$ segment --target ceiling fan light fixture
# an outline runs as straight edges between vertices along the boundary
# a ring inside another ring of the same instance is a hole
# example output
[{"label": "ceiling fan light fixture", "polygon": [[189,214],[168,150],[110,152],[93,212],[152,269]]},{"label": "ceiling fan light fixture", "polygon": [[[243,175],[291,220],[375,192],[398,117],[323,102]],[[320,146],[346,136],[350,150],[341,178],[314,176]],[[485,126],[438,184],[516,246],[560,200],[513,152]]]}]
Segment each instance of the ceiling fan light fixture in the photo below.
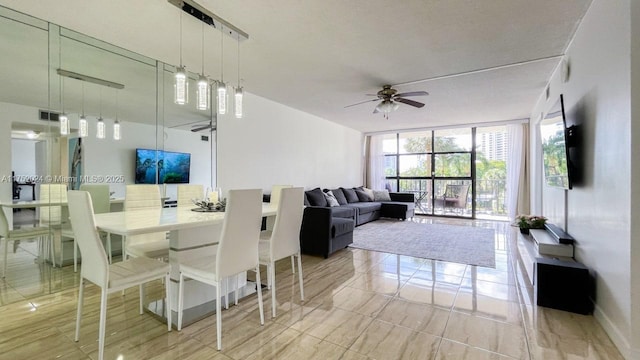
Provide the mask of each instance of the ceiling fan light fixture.
[{"label": "ceiling fan light fixture", "polygon": [[396,110],[399,106],[398,104],[390,100],[383,100],[383,101],[375,107],[378,112],[389,113]]}]

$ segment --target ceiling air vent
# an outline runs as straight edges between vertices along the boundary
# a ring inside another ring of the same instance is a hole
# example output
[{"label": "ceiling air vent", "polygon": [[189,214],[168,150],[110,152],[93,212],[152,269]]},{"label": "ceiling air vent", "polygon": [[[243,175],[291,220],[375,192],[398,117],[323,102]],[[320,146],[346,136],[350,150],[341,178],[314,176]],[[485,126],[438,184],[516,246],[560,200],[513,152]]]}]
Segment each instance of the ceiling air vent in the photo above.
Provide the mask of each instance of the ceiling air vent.
[{"label": "ceiling air vent", "polygon": [[59,121],[59,113],[44,111],[45,110],[40,110],[39,113],[39,118],[40,120],[49,121]]}]

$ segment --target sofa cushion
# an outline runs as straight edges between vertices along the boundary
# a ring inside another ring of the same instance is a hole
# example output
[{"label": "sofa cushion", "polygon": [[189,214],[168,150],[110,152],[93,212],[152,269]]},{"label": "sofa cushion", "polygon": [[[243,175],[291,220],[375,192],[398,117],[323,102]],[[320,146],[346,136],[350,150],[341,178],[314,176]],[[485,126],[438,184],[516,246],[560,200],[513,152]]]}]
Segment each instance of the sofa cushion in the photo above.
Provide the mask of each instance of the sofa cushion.
[{"label": "sofa cushion", "polygon": [[374,201],[391,201],[390,195],[388,190],[383,190],[377,191],[379,190],[373,190],[374,194]]},{"label": "sofa cushion", "polygon": [[320,206],[324,207],[328,206],[327,201],[324,194],[320,188],[316,188],[312,190],[310,190],[305,192],[307,196],[307,198],[311,206]]},{"label": "sofa cushion", "polygon": [[358,189],[354,189],[361,203],[362,202],[369,202],[373,201],[373,198],[370,198],[368,194],[363,190]]},{"label": "sofa cushion", "polygon": [[336,207],[340,206],[340,205],[337,200],[332,191],[328,190],[330,191],[324,192],[324,193],[328,206],[332,207]]},{"label": "sofa cushion", "polygon": [[348,202],[341,188],[337,188],[331,190],[340,205],[346,205]]},{"label": "sofa cushion", "polygon": [[344,218],[349,218],[353,219],[355,216],[355,209],[351,207],[345,206],[341,206],[337,207],[331,207],[331,216],[335,218],[335,217]]},{"label": "sofa cushion", "polygon": [[351,189],[341,188],[343,192],[348,203],[355,203],[359,202],[359,199],[354,189]]},{"label": "sofa cushion", "polygon": [[357,209],[359,214],[364,214],[379,210],[381,209],[381,203],[377,202],[360,202],[358,203],[351,203],[347,205],[344,206],[347,207],[351,207]]}]

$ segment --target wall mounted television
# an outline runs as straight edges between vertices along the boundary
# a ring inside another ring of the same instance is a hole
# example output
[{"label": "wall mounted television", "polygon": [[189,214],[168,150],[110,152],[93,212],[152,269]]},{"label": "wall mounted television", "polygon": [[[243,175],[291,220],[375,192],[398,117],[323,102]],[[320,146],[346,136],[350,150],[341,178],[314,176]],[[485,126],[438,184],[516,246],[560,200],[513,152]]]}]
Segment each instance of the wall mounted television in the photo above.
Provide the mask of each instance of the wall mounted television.
[{"label": "wall mounted television", "polygon": [[540,130],[541,134],[545,183],[549,186],[567,189],[571,189],[573,184],[575,168],[569,155],[569,148],[571,145],[571,131],[567,128],[563,97],[561,94],[558,100],[541,122]]},{"label": "wall mounted television", "polygon": [[189,183],[190,171],[190,153],[173,152],[160,150],[146,149],[136,149],[136,157],[135,180],[135,184],[166,184]]}]

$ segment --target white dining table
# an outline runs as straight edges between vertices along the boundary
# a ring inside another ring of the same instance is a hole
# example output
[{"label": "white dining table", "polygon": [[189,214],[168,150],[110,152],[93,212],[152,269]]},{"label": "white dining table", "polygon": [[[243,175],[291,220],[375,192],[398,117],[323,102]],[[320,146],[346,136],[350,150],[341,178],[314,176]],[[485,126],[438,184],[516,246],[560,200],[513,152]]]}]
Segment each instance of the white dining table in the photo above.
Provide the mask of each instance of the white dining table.
[{"label": "white dining table", "polygon": [[[61,201],[41,200],[21,201],[10,201],[0,202],[0,207],[12,208],[16,209],[27,208],[33,208],[49,206],[66,206],[68,205],[67,201]],[[110,198],[110,204],[124,204],[124,198]]]},{"label": "white dining table", "polygon": [[[224,217],[224,212],[200,212],[192,211],[191,207],[165,208],[136,210],[99,214],[95,215],[96,228],[100,231],[120,235],[124,237],[149,233],[164,232],[169,232],[169,261],[171,265],[171,295],[172,311],[177,312],[177,300],[180,262],[186,264],[195,259],[215,254],[216,247]],[[184,306],[183,327],[213,313],[215,309],[215,287],[196,281],[186,281],[184,292]],[[222,294],[230,295],[237,287],[240,291],[238,297],[242,297],[254,292],[255,288],[254,283],[247,283],[246,273],[240,273],[235,279],[231,279],[229,286],[222,284]],[[262,217],[275,217],[277,210],[277,206],[266,203],[262,203]],[[157,302],[150,305],[147,309],[161,316],[166,317],[166,309]],[[172,317],[177,320],[177,315]]]}]

